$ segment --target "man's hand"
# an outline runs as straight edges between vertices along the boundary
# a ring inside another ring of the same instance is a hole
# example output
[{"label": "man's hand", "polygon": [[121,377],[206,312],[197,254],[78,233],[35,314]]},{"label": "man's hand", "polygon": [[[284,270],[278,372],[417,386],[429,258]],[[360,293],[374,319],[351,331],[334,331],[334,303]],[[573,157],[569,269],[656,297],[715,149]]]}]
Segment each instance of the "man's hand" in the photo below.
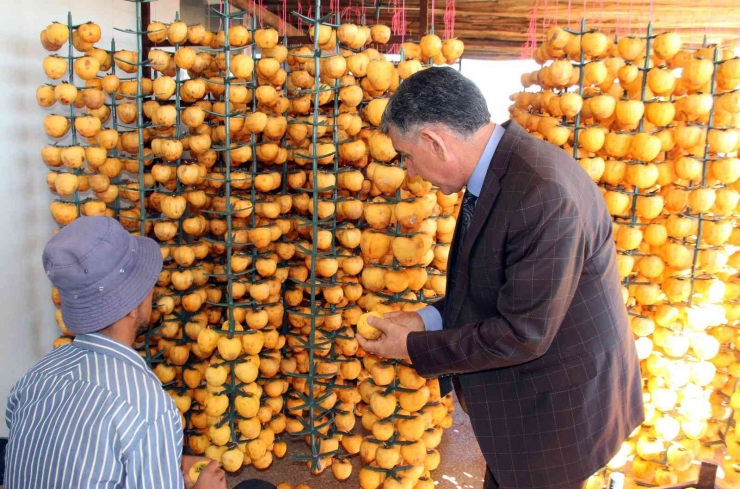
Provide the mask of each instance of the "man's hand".
[{"label": "man's hand", "polygon": [[383,333],[378,340],[368,340],[359,335],[356,335],[359,345],[366,351],[389,359],[409,360],[407,344],[408,335],[412,332],[410,328],[394,320],[386,319],[390,315],[386,315],[383,319],[371,316],[368,320],[369,324]]},{"label": "man's hand", "polygon": [[390,320],[395,323],[405,326],[411,331],[418,332],[422,332],[426,330],[424,321],[419,313],[417,312],[397,311],[384,314],[383,317],[384,320]]},{"label": "man's hand", "polygon": [[211,460],[205,457],[187,455],[183,455],[182,458],[181,466],[183,473],[187,473],[194,464],[200,461],[209,461]]},{"label": "man's hand", "polygon": [[[198,461],[210,459],[201,457],[183,456],[182,466],[185,485],[185,489],[228,489],[226,483],[225,473],[221,468],[218,462],[212,460],[203,470],[198,477],[197,483],[193,483],[189,476],[188,471],[192,465]],[[188,463],[187,469],[184,467]]]}]

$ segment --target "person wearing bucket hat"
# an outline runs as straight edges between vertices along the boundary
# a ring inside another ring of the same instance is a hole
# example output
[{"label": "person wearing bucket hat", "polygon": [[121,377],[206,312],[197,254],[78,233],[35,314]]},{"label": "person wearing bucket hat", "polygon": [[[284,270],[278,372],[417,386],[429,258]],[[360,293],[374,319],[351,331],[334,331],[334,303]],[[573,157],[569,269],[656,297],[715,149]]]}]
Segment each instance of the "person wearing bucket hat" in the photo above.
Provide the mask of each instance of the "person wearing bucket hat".
[{"label": "person wearing bucket hat", "polygon": [[185,483],[184,474],[200,457],[182,456],[183,432],[180,414],[174,402],[142,358],[132,347],[137,337],[148,329],[152,308],[152,292],[164,264],[159,246],[153,239],[131,235],[116,220],[106,217],[81,217],[65,227],[48,242],[43,253],[43,264],[46,275],[60,293],[63,323],[75,336],[74,341],[49,353],[14,386],[9,396],[6,419],[10,433],[6,453],[5,489],[95,488],[112,487],[174,489],[226,489],[225,474],[215,460],[202,472],[196,484]]}]

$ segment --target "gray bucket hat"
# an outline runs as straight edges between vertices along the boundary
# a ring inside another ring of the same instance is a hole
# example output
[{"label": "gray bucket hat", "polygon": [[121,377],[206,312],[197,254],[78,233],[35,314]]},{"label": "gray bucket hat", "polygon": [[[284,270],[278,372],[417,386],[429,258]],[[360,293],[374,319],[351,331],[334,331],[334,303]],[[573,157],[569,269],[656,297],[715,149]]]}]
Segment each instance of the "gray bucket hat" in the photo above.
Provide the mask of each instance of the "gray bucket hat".
[{"label": "gray bucket hat", "polygon": [[43,255],[43,264],[47,277],[58,290],[61,298],[62,317],[67,328],[77,334],[92,333],[108,327],[138,307],[153,288],[163,267],[163,261],[159,245],[150,238],[134,236],[125,230],[118,221],[108,217],[95,216],[78,218],[62,229],[47,243]]}]

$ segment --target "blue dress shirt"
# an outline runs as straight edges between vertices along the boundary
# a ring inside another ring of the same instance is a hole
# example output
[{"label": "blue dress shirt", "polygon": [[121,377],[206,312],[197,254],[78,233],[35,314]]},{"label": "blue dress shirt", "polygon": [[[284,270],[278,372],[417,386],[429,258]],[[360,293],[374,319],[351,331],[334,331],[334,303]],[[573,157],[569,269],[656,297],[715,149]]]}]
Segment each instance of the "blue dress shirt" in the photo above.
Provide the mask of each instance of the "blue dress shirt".
[{"label": "blue dress shirt", "polygon": [[[486,146],[467,185],[467,191],[479,198],[484,183],[487,172],[496,149],[504,134],[505,130],[501,125],[496,125]],[[426,306],[418,311],[425,325],[426,331],[434,331],[441,330],[443,326],[442,318],[438,310],[434,307],[430,306]]]},{"label": "blue dress shirt", "polygon": [[87,489],[182,489],[184,485],[181,463],[183,431],[179,412],[173,400],[163,389],[159,380],[135,350],[100,333],[78,335],[72,343],[58,348],[47,355],[15,385],[9,396],[6,419],[10,434],[6,457],[5,489],[53,489],[64,488]]}]

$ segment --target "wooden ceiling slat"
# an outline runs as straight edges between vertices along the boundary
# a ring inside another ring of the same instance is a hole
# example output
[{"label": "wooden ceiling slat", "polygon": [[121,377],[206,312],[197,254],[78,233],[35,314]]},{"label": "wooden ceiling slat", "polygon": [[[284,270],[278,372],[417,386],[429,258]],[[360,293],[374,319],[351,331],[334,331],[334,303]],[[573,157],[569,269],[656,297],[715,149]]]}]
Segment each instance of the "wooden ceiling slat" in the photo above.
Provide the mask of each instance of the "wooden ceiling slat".
[{"label": "wooden ceiling slat", "polygon": [[[456,0],[455,35],[467,45],[464,57],[482,59],[519,59],[523,43],[527,41],[531,14],[536,4],[538,8],[537,36],[540,42],[544,33],[542,19],[545,15],[550,23],[578,25],[586,2],[586,17],[589,26],[599,26],[602,31],[612,35],[618,27],[634,27],[638,33],[642,32],[652,17],[655,31],[678,30],[688,43],[701,43],[705,31],[712,43],[718,40],[732,41],[740,38],[740,2],[736,0],[713,0],[698,6],[695,0],[602,0],[598,9],[594,9],[595,2],[584,0],[571,0],[570,19],[568,10],[563,4],[556,9],[552,0],[548,4],[543,0]],[[407,26],[406,38],[419,39],[419,20],[420,0],[404,0],[395,5],[405,5]],[[433,19],[437,34],[441,35],[444,31],[444,2],[438,0],[435,5],[435,12],[431,13],[431,2],[428,2],[430,27]],[[382,3],[379,22],[391,25],[393,13],[393,4],[387,0]],[[374,23],[375,8],[372,0],[365,0],[368,25]],[[263,5],[273,12],[278,12],[278,6],[282,7],[282,0],[264,0]],[[288,12],[296,11],[299,4],[298,0],[287,0]],[[340,12],[349,5],[349,0],[340,0]],[[304,15],[313,0],[302,2]],[[297,27],[298,22],[294,16],[289,15],[289,21]],[[328,13],[328,7],[322,7],[322,14]],[[353,0],[352,5],[358,7],[359,0]]]}]

